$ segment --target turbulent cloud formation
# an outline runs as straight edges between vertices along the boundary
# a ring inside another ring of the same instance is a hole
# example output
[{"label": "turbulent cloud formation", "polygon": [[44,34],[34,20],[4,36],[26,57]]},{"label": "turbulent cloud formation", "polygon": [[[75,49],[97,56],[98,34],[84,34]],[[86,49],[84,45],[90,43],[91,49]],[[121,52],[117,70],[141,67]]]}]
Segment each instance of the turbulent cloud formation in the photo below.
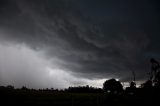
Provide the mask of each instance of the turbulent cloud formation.
[{"label": "turbulent cloud formation", "polygon": [[101,87],[105,79],[97,80],[93,80],[93,81],[86,78],[77,78],[70,73],[71,72],[66,72],[59,67],[57,67],[54,63],[47,60],[43,58],[43,52],[41,51],[38,52],[31,49],[25,45],[23,44],[20,45],[18,44],[13,45],[9,44],[1,44],[0,47],[1,50],[0,55],[0,79],[0,83],[4,85],[13,85],[16,87],[20,87],[24,86],[32,88],[53,88],[51,87],[58,88],[65,88],[69,86],[73,86],[84,85],[89,83],[93,86],[97,87]]},{"label": "turbulent cloud formation", "polygon": [[[130,1],[124,0],[116,2],[112,0],[104,1],[106,0],[76,0],[78,1],[70,0],[13,0],[15,1],[7,0],[1,0],[0,3],[0,51],[0,67],[1,65],[0,75],[1,83],[9,83],[13,80],[13,84],[21,86],[26,80],[29,87],[55,87],[62,88],[70,85],[87,84],[92,83],[94,86],[102,84],[102,80],[114,77],[126,82],[132,80],[132,71],[135,71],[137,80],[143,80],[146,78],[146,74],[149,70],[149,58],[151,57],[160,58],[159,53],[159,28],[160,22],[159,9],[159,5],[158,1],[138,0]],[[21,63],[20,65],[15,63]],[[22,79],[22,81],[18,80]]]}]

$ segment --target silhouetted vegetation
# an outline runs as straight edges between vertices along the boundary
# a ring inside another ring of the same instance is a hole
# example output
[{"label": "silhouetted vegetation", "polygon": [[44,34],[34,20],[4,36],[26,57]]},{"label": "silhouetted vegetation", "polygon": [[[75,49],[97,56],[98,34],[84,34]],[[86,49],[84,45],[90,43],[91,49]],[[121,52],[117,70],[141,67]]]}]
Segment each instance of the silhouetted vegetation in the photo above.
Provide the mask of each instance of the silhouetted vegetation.
[{"label": "silhouetted vegetation", "polygon": [[145,82],[139,87],[138,88],[136,87],[135,74],[133,81],[130,82],[130,86],[125,89],[123,89],[121,82],[114,79],[110,79],[105,81],[103,85],[103,89],[101,88],[97,88],[87,85],[86,86],[70,87],[66,89],[61,90],[52,88],[41,89],[35,90],[37,89],[30,89],[24,86],[22,88],[18,89],[14,88],[15,87],[10,85],[8,86],[0,86],[0,94],[2,102],[6,104],[18,104],[25,105],[23,104],[32,105],[47,105],[64,106],[68,105],[69,106],[100,106],[113,105],[124,106],[145,105],[154,105],[158,103],[159,105],[160,89],[160,67],[159,63],[155,59],[151,59],[150,61],[152,65],[150,74],[149,79]]},{"label": "silhouetted vegetation", "polygon": [[72,87],[69,87],[69,88],[65,90],[65,92],[76,93],[101,93],[104,91],[100,88],[97,88],[91,87],[88,85],[84,86]]},{"label": "silhouetted vegetation", "polygon": [[123,87],[121,83],[119,82],[121,81],[116,81],[115,79],[111,79],[106,81],[105,81],[103,85],[104,92],[105,91],[109,93],[116,94],[117,94],[123,91]]}]

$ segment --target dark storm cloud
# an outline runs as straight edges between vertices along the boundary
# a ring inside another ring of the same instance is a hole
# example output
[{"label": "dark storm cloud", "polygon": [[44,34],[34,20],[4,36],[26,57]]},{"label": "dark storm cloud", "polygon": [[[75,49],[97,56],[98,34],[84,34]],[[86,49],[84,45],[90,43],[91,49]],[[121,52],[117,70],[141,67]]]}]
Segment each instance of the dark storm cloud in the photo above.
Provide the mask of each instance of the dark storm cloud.
[{"label": "dark storm cloud", "polygon": [[158,54],[160,53],[159,48],[160,43],[156,42],[160,39],[158,35],[160,34],[159,29],[160,22],[159,9],[158,5],[156,1],[144,1],[140,0],[136,1],[124,1],[126,0],[118,1],[95,0],[89,1],[91,0],[86,1],[84,0],[76,2],[72,0],[29,0],[17,0],[13,1],[9,0],[2,0],[0,3],[1,7],[0,8],[0,30],[1,34],[0,36],[1,42],[25,43],[35,50],[41,50],[45,51],[46,57],[47,59],[52,60],[52,58],[57,58],[58,60],[56,64],[62,68],[66,70],[72,71],[76,76],[88,78],[104,78],[113,77],[120,78],[125,81],[129,79],[132,71],[135,71],[138,79],[143,79],[143,77],[146,73],[149,58],[156,55],[156,58],[160,58]]}]

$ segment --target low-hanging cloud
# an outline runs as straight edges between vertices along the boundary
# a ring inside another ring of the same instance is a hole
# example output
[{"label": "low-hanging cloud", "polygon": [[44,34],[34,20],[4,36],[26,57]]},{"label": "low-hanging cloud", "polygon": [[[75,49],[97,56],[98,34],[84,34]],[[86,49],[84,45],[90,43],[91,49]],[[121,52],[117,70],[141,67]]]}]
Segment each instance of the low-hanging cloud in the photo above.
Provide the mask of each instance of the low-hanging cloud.
[{"label": "low-hanging cloud", "polygon": [[51,62],[43,58],[43,53],[41,52],[37,52],[31,49],[25,45],[21,45],[15,44],[17,45],[5,44],[0,44],[0,50],[1,48],[0,57],[0,83],[3,85],[13,85],[16,87],[20,87],[25,86],[31,88],[65,88],[71,86],[91,84],[92,86],[101,87],[102,81],[100,83],[96,83],[100,81],[99,80],[95,80],[94,84],[93,81],[85,78],[76,78],[76,77],[72,75],[72,73],[67,72],[59,67],[55,65],[51,64]]}]

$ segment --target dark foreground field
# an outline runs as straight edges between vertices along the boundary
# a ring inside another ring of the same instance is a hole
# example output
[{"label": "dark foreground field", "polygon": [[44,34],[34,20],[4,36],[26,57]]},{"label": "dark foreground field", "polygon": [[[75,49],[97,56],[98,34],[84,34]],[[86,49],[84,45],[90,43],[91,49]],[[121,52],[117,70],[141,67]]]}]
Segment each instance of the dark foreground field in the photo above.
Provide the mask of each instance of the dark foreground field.
[{"label": "dark foreground field", "polygon": [[142,106],[149,105],[153,106],[154,104],[158,103],[159,97],[157,97],[153,95],[142,96],[140,95],[126,95],[124,94],[114,95],[103,93],[70,93],[64,92],[38,91],[32,90],[34,91],[16,90],[1,90],[0,93],[1,99],[1,103],[6,104],[3,106],[8,105],[36,105],[55,106],[135,106],[140,105]]}]

